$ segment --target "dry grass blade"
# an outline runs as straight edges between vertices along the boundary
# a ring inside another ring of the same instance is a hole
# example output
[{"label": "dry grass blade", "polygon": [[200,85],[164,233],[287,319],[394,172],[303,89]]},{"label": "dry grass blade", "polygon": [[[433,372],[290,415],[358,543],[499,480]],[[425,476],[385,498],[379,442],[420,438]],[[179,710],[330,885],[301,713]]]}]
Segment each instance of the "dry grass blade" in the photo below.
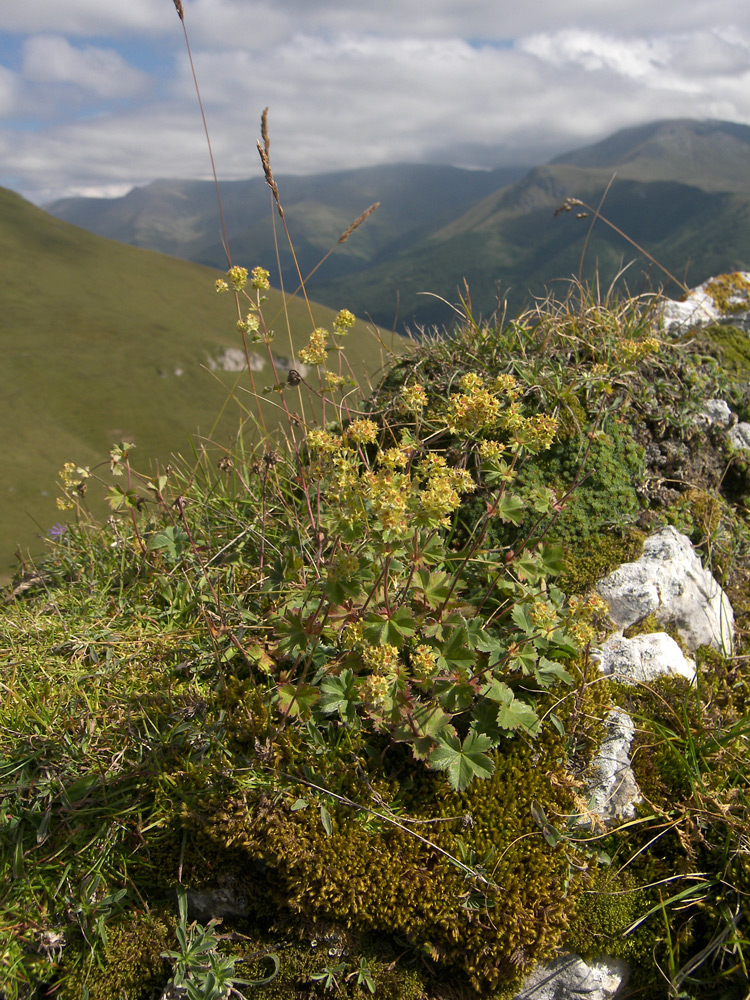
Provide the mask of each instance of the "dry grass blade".
[{"label": "dry grass blade", "polygon": [[265,179],[272,192],[280,217],[284,219],[284,212],[280,202],[280,198],[278,188],[274,178],[270,164],[270,160],[266,149],[258,140],[257,146],[263,168]]},{"label": "dry grass blade", "polygon": [[263,141],[266,157],[270,159],[270,139],[268,131],[268,114],[269,108],[267,107],[262,111],[261,122],[261,134]]},{"label": "dry grass blade", "polygon": [[343,244],[355,230],[365,222],[369,216],[373,214],[380,206],[380,202],[376,202],[367,208],[341,235],[338,240],[338,244]]},{"label": "dry grass blade", "polygon": [[179,17],[181,21],[184,21],[184,12],[181,0],[174,0],[174,4]]}]

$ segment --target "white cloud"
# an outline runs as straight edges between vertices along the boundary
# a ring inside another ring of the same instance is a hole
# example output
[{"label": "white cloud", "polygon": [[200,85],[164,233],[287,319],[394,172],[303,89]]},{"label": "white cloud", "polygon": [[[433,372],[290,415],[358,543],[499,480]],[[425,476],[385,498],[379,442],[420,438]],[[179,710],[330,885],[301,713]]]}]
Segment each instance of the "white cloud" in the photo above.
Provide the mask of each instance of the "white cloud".
[{"label": "white cloud", "polygon": [[173,6],[166,0],[119,0],[63,0],[24,0],[18,3],[6,0],[0,6],[0,30],[24,34],[34,34],[41,31],[87,36],[154,31],[169,31],[178,20]]},{"label": "white cloud", "polygon": [[18,80],[15,73],[0,64],[0,116],[8,117],[15,111],[17,103],[18,85]]},{"label": "white cloud", "polygon": [[[498,6],[496,0],[382,0],[377,7],[345,0],[240,0],[182,0],[220,175],[229,179],[258,173],[255,145],[262,108],[270,105],[272,154],[275,172],[311,173],[384,162],[435,161],[476,166],[539,162],[629,125],[667,117],[716,117],[750,123],[750,8],[733,0],[622,1],[616,7],[597,0],[535,0],[535,4]],[[47,35],[36,34],[26,42],[25,82],[0,73],[0,107],[15,99],[35,121],[34,132],[0,133],[3,174],[36,200],[172,176],[208,177],[209,163],[189,66],[172,0],[131,0],[118,6],[91,0],[65,0],[65,37],[59,33],[59,2],[26,0],[25,8],[48,13]],[[146,42],[141,66],[156,57],[151,80],[127,61],[140,40]],[[85,42],[70,35],[101,30],[106,21],[112,34]],[[132,95],[125,108],[111,110],[111,97]],[[0,28],[12,18],[6,7],[0,1]],[[80,120],[82,104],[90,119]]]},{"label": "white cloud", "polygon": [[58,84],[71,84],[90,94],[100,98],[131,97],[142,93],[146,86],[147,78],[145,74],[131,66],[114,50],[88,46],[81,49],[74,47],[63,37],[51,35],[37,35],[27,40],[24,46],[23,76],[33,83]]}]

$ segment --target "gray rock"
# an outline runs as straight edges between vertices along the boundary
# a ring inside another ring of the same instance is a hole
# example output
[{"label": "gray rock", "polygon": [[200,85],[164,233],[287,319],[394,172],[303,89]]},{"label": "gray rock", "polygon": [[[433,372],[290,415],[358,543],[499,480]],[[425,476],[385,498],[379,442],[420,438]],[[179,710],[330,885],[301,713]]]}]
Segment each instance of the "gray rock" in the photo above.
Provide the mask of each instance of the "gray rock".
[{"label": "gray rock", "polygon": [[[705,289],[717,278],[711,278],[690,291],[683,301],[668,300],[664,302],[660,315],[661,325],[664,332],[673,336],[694,329],[716,324],[731,325],[744,330],[750,330],[750,303],[747,295],[739,295],[730,299],[730,311],[722,312]],[[750,272],[738,272],[741,278],[750,283]]]},{"label": "gray rock", "polygon": [[688,538],[669,526],[660,530],[646,540],[642,557],[635,562],[623,564],[598,584],[597,592],[607,601],[612,619],[619,628],[626,628],[653,613],[661,625],[673,623],[688,650],[692,652],[703,644],[727,653],[733,650],[734,617],[731,605],[719,584],[702,565]]},{"label": "gray rock", "polygon": [[728,437],[731,444],[736,448],[750,450],[750,423],[744,422],[740,422],[729,430]]},{"label": "gray rock", "polygon": [[605,825],[614,821],[634,818],[637,804],[643,799],[632,770],[629,752],[635,731],[633,721],[627,713],[620,709],[613,709],[604,720],[605,732],[601,747],[591,763],[587,777],[588,806],[591,817],[582,817],[582,823],[590,823],[592,817],[598,818]]},{"label": "gray rock", "polygon": [[680,675],[693,682],[696,676],[696,666],[695,661],[685,656],[677,642],[664,632],[636,636],[630,639],[617,635],[610,637],[593,655],[597,658],[601,672],[627,684],[647,683],[662,675]]},{"label": "gray rock", "polygon": [[704,404],[701,415],[709,425],[730,428],[736,423],[737,418],[733,413],[725,400],[719,399],[710,399]]},{"label": "gray rock", "polygon": [[627,981],[628,968],[625,962],[607,957],[587,965],[578,955],[572,954],[561,957],[537,967],[527,979],[515,1000],[611,1000],[623,983]]}]

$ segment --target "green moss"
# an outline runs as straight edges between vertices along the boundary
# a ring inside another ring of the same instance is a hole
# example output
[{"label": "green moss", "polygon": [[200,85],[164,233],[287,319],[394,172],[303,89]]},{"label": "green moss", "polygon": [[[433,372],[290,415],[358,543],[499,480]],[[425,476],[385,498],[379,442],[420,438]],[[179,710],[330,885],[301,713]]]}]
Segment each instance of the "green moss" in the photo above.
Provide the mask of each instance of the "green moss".
[{"label": "green moss", "polygon": [[[261,859],[276,873],[278,895],[295,919],[308,924],[332,924],[356,935],[400,936],[416,951],[440,964],[443,973],[462,973],[479,989],[494,989],[553,952],[565,930],[575,904],[576,888],[566,852],[548,847],[529,810],[533,799],[542,803],[551,818],[569,813],[573,803],[563,784],[550,781],[564,755],[559,740],[549,736],[532,746],[516,741],[495,756],[496,770],[490,780],[474,782],[462,795],[451,791],[440,776],[426,772],[405,787],[377,783],[381,811],[394,806],[398,824],[370,818],[329,798],[325,800],[333,828],[327,836],[316,804],[302,785],[286,804],[249,792],[205,803],[204,809],[191,815],[189,821],[226,846],[241,846],[250,856]],[[362,797],[363,785],[349,766],[343,774],[340,761],[338,772],[324,776],[330,787],[354,800]],[[472,877],[446,854],[474,868],[484,866],[491,884]],[[310,800],[309,808],[291,810],[297,794]],[[373,802],[365,785],[364,804]]]},{"label": "green moss", "polygon": [[747,310],[750,306],[750,284],[739,271],[718,276],[706,284],[706,292],[712,298],[716,308],[726,315]]},{"label": "green moss", "polygon": [[63,971],[59,993],[61,1000],[81,1000],[85,997],[84,988],[88,990],[88,996],[97,1000],[150,1000],[154,990],[161,990],[169,978],[169,967],[160,954],[175,944],[174,934],[175,922],[173,918],[162,914],[129,913],[108,925],[107,940],[100,965],[89,956],[84,958],[88,945],[79,952],[68,947],[64,954]]},{"label": "green moss", "polygon": [[621,532],[613,531],[601,531],[575,547],[566,548],[564,556],[564,569],[557,582],[563,591],[570,594],[579,594],[585,592],[623,563],[635,561],[642,556],[645,534],[633,526]]}]

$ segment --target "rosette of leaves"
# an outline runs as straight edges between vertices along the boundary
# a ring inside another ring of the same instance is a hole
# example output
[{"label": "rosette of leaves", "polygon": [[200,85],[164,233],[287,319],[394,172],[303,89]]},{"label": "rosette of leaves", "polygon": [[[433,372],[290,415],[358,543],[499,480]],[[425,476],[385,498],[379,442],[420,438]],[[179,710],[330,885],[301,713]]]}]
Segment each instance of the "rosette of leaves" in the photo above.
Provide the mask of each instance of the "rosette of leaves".
[{"label": "rosette of leaves", "polygon": [[[532,551],[495,551],[484,544],[492,519],[519,524],[528,504],[513,492],[514,467],[529,445],[530,428],[512,399],[517,431],[507,458],[494,456],[474,460],[475,475],[426,450],[407,430],[392,448],[371,421],[359,421],[356,432],[327,430],[308,436],[307,495],[316,520],[306,533],[296,528],[278,544],[276,561],[262,587],[273,638],[265,640],[268,673],[275,676],[266,700],[283,722],[330,732],[329,723],[409,746],[415,758],[444,773],[455,790],[463,790],[474,777],[487,778],[494,770],[489,751],[514,733],[538,734],[541,708],[561,731],[563,726],[549,710],[547,693],[556,685],[573,683],[568,668],[580,650],[569,629],[575,617],[550,579],[560,568],[560,551],[542,543]],[[456,544],[454,522],[463,495],[474,491],[480,478],[488,499],[486,512],[467,541]],[[487,391],[478,398],[490,417],[476,422],[483,434],[503,418],[502,400],[491,408]],[[532,500],[538,512],[549,515],[555,498],[542,488]],[[478,434],[465,433],[466,453],[479,450]]]}]

